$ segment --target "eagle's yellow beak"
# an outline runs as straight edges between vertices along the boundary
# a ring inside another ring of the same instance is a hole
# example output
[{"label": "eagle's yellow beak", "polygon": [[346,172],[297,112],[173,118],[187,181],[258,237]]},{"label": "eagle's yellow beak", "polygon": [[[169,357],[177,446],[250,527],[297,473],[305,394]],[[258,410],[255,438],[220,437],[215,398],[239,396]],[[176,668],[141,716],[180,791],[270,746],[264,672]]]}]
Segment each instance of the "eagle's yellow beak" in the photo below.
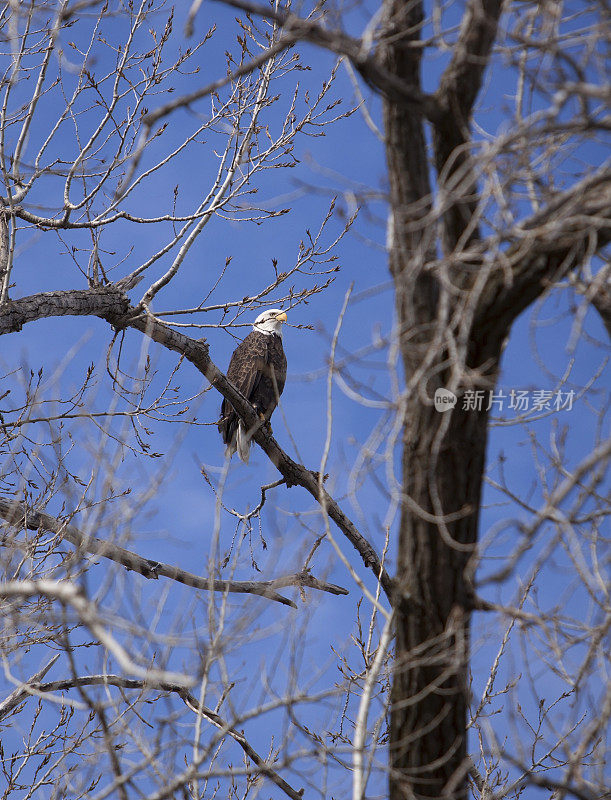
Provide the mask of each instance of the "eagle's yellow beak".
[{"label": "eagle's yellow beak", "polygon": [[280,313],[282,314],[278,314],[275,318],[277,321],[282,322],[286,322],[287,320],[287,316],[285,312]]}]

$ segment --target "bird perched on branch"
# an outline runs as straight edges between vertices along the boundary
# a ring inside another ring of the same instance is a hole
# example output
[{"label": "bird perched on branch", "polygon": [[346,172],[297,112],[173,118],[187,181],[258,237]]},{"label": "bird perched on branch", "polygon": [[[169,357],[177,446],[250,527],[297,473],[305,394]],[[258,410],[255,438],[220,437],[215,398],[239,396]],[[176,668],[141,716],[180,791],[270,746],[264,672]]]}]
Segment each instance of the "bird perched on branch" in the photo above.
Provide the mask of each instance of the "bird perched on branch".
[{"label": "bird perched on branch", "polygon": [[[238,346],[233,352],[227,372],[227,378],[252,405],[262,420],[269,421],[285,385],[287,362],[282,343],[281,325],[288,319],[286,313],[278,309],[271,309],[264,312],[257,317],[253,325],[253,330]],[[236,451],[243,462],[248,464],[251,442],[251,435],[229,401],[223,398],[218,428],[226,447],[226,456],[231,457]]]}]

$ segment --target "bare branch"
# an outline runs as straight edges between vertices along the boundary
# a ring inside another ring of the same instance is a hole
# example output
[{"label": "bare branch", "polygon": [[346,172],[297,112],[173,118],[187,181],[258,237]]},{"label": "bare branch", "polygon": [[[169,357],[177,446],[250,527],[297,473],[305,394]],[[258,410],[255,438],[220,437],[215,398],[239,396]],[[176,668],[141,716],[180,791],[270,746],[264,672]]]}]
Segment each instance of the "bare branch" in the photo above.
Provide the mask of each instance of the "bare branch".
[{"label": "bare branch", "polygon": [[[611,263],[607,262],[603,267],[594,274],[588,264],[569,275],[568,279],[571,286],[575,288],[576,292],[583,296],[586,301],[586,306],[591,303],[599,315],[611,339]],[[578,325],[577,335],[578,336],[585,311],[583,306],[577,315]]]},{"label": "bare branch", "polygon": [[[442,111],[434,123],[435,162],[440,181],[445,183],[456,171],[467,171],[472,173],[471,180],[463,180],[460,192],[455,190],[449,192],[451,199],[443,217],[444,225],[443,241],[446,252],[452,251],[471,222],[477,203],[476,178],[468,145],[471,139],[470,117],[481,86],[484,72],[488,65],[504,0],[470,0],[465,11],[458,40],[454,48],[452,58],[442,76],[435,96]],[[478,237],[478,228],[474,227],[467,241],[472,241]]]},{"label": "bare branch", "polygon": [[433,96],[425,94],[419,89],[402,80],[385,67],[376,57],[368,54],[366,44],[361,40],[355,39],[338,30],[327,30],[317,21],[306,20],[295,14],[246,0],[216,0],[224,4],[274,21],[280,24],[292,42],[306,41],[341,56],[346,56],[369,85],[397,102],[408,104],[415,111],[420,113],[429,119],[436,119],[439,113],[437,103]]},{"label": "bare branch", "polygon": [[[474,319],[473,328],[480,342],[497,343],[505,338],[511,324],[520,313],[556,281],[563,277],[579,264],[588,250],[599,251],[611,240],[611,170],[606,166],[561,194],[539,212],[510,232],[507,238],[514,238],[514,243],[504,252],[499,252],[499,268],[490,273],[485,287],[478,301],[478,306]],[[491,249],[491,242],[482,242],[481,252]]]},{"label": "bare branch", "polygon": [[505,0],[469,0],[464,13],[458,40],[453,50],[452,57],[441,78],[436,97],[445,114],[452,116],[455,129],[460,129],[467,123],[480,90],[483,78],[496,37],[498,24]]},{"label": "bare branch", "polygon": [[292,46],[296,40],[292,35],[285,35],[255,58],[237,68],[228,75],[186,95],[180,96],[146,115],[143,119],[145,131],[141,136],[141,149],[146,140],[153,125],[160,120],[180,108],[186,107],[203,98],[212,94],[225,86],[254,71],[268,62],[275,56]]},{"label": "bare branch", "polygon": [[81,622],[104,648],[115,657],[119,665],[128,672],[145,679],[153,685],[167,681],[186,687],[193,685],[193,680],[179,673],[151,668],[144,668],[135,662],[123,647],[110,632],[100,617],[96,605],[86,598],[81,587],[67,580],[17,580],[0,582],[0,597],[9,599],[18,598],[26,599],[32,597],[40,596],[54,600],[73,609]]},{"label": "bare branch", "polygon": [[32,686],[39,683],[60,657],[59,652],[49,660],[44,666],[12,692],[5,700],[0,703],[0,720],[9,714],[26,698],[31,694],[30,690]]},{"label": "bare branch", "polygon": [[0,719],[10,713],[30,694],[41,694],[66,691],[73,688],[89,686],[113,686],[123,689],[142,691],[150,687],[163,691],[177,694],[192,711],[202,715],[225,735],[229,736],[240,745],[249,758],[255,763],[260,773],[268,778],[294,800],[301,800],[304,790],[295,790],[255,751],[242,732],[227,723],[213,710],[201,705],[195,697],[179,683],[163,682],[152,685],[141,679],[133,679],[111,674],[80,676],[75,676],[67,679],[41,683],[40,679],[50,668],[59,656],[55,656],[49,664],[0,704]]},{"label": "bare branch", "polygon": [[98,316],[104,318],[109,315],[119,320],[129,310],[129,300],[125,294],[115,286],[110,286],[81,290],[73,290],[54,292],[48,292],[22,298],[16,301],[8,300],[0,304],[0,335],[21,330],[23,324],[45,318],[59,316]]},{"label": "bare branch", "polygon": [[[201,577],[177,567],[148,559],[112,543],[85,534],[73,525],[65,523],[43,512],[38,511],[19,502],[11,502],[8,498],[0,497],[0,515],[12,524],[17,526],[24,525],[27,529],[34,530],[42,529],[56,533],[73,544],[81,551],[109,559],[149,579],[157,580],[160,576],[168,578],[185,585],[205,591],[227,592],[258,595],[294,608],[298,607],[292,601],[272,591],[274,586],[305,586],[304,580],[299,576],[289,576],[266,582],[224,580]],[[309,586],[314,589],[326,586],[311,576]],[[323,590],[338,594],[347,594],[347,590],[336,587]]]},{"label": "bare branch", "polygon": [[393,627],[394,621],[391,614],[385,623],[375,657],[367,673],[359,707],[355,728],[353,759],[353,769],[354,773],[352,789],[352,800],[361,800],[365,797],[366,783],[363,766],[367,731],[367,720],[373,692],[378,678],[378,674],[386,657],[387,651],[393,636]]}]

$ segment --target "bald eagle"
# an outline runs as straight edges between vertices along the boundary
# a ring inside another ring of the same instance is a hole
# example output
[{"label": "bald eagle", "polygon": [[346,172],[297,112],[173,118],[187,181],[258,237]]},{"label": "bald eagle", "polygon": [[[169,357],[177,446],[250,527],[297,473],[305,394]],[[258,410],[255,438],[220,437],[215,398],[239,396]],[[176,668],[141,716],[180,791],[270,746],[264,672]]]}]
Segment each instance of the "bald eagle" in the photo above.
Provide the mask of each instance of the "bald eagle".
[{"label": "bald eagle", "polygon": [[[253,330],[238,346],[232,355],[227,372],[227,378],[249,401],[262,419],[269,421],[285,385],[287,362],[282,343],[281,324],[288,319],[286,313],[278,309],[272,309],[264,312],[257,317],[253,325]],[[227,399],[222,402],[218,428],[226,445],[225,455],[229,458],[237,451],[240,458],[244,463],[248,463],[251,441],[244,424]]]}]

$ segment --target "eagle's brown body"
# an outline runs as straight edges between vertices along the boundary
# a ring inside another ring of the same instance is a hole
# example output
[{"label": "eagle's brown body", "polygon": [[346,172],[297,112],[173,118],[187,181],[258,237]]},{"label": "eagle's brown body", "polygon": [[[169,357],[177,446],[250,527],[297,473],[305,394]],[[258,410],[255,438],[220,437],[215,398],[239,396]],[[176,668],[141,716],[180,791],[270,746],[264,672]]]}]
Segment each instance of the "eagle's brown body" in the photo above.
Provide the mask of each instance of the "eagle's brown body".
[{"label": "eagle's brown body", "polygon": [[[274,333],[268,334],[253,330],[238,346],[232,355],[227,372],[227,378],[251,403],[259,415],[269,420],[276,406],[285,384],[287,368],[287,361],[283,348],[281,336]],[[221,416],[218,424],[218,428],[227,447],[227,454],[232,455],[237,449],[242,461],[248,461],[249,442],[239,442],[245,433],[240,419],[229,402],[224,398],[221,407]]]}]

